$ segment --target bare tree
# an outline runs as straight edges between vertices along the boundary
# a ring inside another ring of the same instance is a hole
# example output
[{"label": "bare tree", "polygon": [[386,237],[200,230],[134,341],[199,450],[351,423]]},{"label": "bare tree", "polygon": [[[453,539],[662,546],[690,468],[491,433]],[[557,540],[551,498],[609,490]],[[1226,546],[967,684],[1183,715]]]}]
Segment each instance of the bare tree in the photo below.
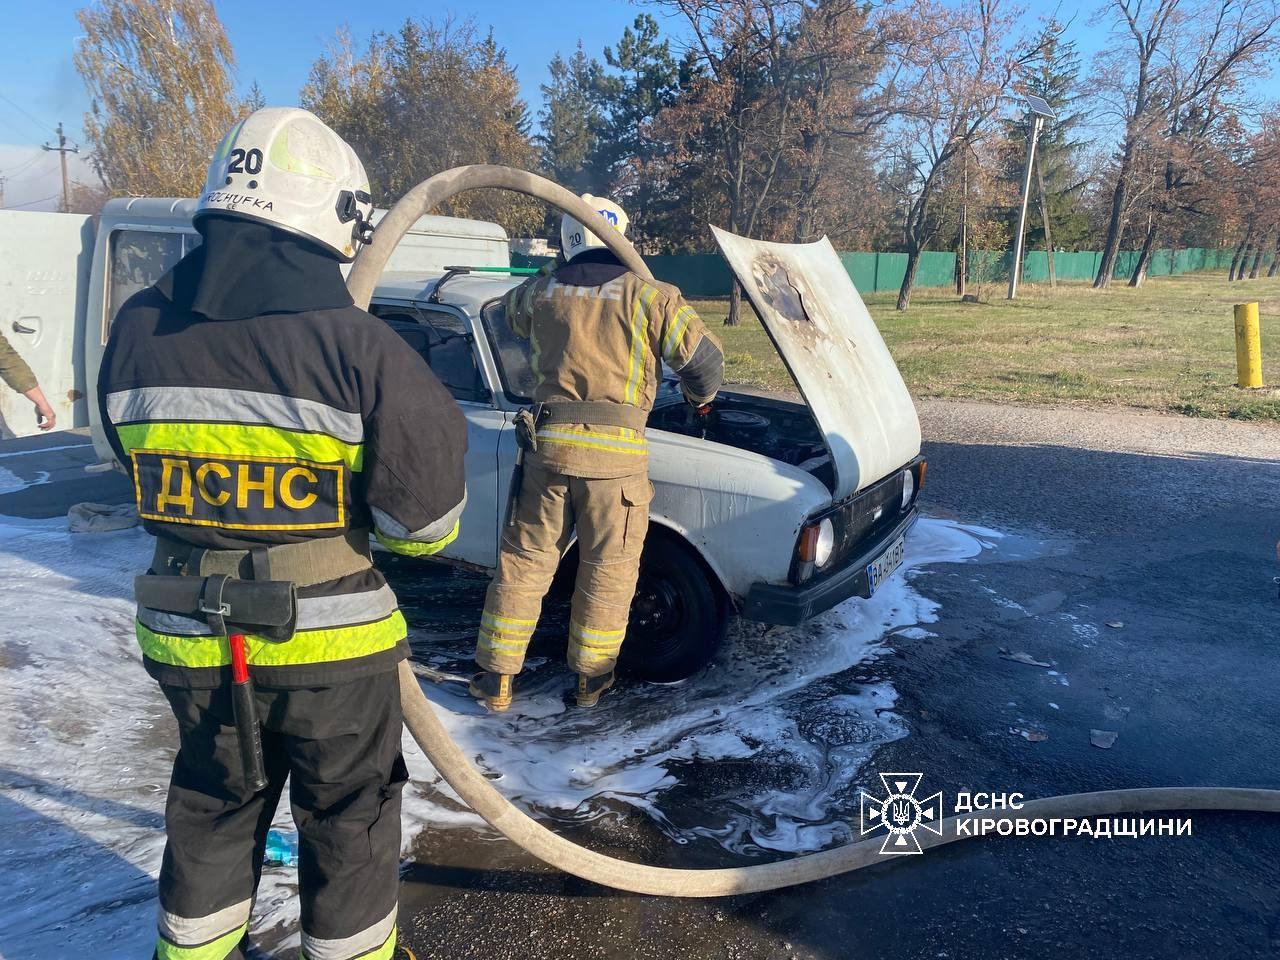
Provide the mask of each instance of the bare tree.
[{"label": "bare tree", "polygon": [[[373,34],[364,53],[357,51],[348,33],[342,30],[329,50],[316,60],[300,99],[349,141],[367,163],[376,200],[390,204],[419,181],[450,167],[472,163],[493,163],[532,168],[536,155],[514,71],[490,34],[480,33],[472,21],[422,21],[410,19],[395,34]],[[541,207],[534,202],[506,191],[469,192],[448,202],[442,213],[500,221],[511,233],[526,234],[542,225]]]},{"label": "bare tree", "polygon": [[[752,235],[771,199],[790,152],[794,149],[802,65],[788,45],[805,11],[803,0],[661,0],[687,20],[693,37],[692,52],[700,75],[692,80],[683,96],[659,117],[667,135],[683,149],[710,149],[715,154],[709,166],[723,193],[729,231]],[[733,284],[726,324],[737,325],[740,311],[741,289]]]},{"label": "bare tree", "polygon": [[1094,286],[1102,289],[1110,285],[1126,221],[1134,164],[1141,148],[1160,123],[1158,87],[1159,56],[1169,27],[1180,0],[1112,0],[1104,12],[1109,11],[1122,25],[1122,33],[1133,41],[1129,48],[1114,47],[1105,52],[1100,59],[1105,73],[1113,78],[1120,92],[1124,126],[1101,261]]},{"label": "bare tree", "polygon": [[1257,224],[1253,218],[1249,218],[1246,225],[1246,229],[1235,249],[1228,271],[1228,281],[1235,281],[1238,269],[1252,247],[1254,232]]},{"label": "bare tree", "polygon": [[789,201],[794,210],[793,241],[799,243],[817,239],[821,231],[820,214],[833,172],[850,153],[864,149],[900,107],[897,92],[903,62],[892,57],[892,52],[907,43],[915,30],[915,22],[860,0],[819,0],[803,10],[790,51],[800,65],[800,93],[796,125],[798,140],[792,163],[793,191]]},{"label": "bare tree", "polygon": [[909,88],[910,112],[903,114],[893,132],[899,160],[911,173],[905,185],[907,192],[903,240],[908,259],[897,301],[897,310],[905,310],[909,305],[921,254],[939,231],[940,222],[933,205],[953,160],[972,147],[995,117],[1020,63],[1032,56],[1034,51],[1017,51],[1013,17],[1002,11],[1001,0],[971,0],[956,7],[922,0],[909,11],[919,24],[928,25],[906,52],[910,69],[905,81]]},{"label": "bare tree", "polygon": [[76,12],[83,32],[73,59],[90,93],[91,109],[85,119],[85,134],[92,146],[91,160],[104,184],[116,195],[195,196],[203,184],[208,160],[219,140],[244,109],[232,94],[230,73],[234,66],[233,52],[211,0],[102,0]]},{"label": "bare tree", "polygon": [[1171,23],[1161,102],[1166,116],[1165,125],[1154,145],[1165,154],[1152,200],[1152,214],[1129,285],[1139,287],[1145,278],[1158,237],[1168,218],[1176,213],[1202,216],[1196,191],[1212,169],[1219,127],[1249,112],[1252,98],[1249,81],[1267,74],[1266,58],[1274,50],[1280,11],[1274,0],[1205,0],[1199,5],[1181,10]]}]

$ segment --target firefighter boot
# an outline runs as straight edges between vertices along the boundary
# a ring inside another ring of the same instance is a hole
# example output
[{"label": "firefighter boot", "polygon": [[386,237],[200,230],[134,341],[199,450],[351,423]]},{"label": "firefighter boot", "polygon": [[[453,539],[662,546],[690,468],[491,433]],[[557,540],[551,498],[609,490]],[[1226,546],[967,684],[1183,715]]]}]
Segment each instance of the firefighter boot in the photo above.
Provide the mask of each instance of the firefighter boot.
[{"label": "firefighter boot", "polygon": [[614,670],[597,676],[578,675],[576,694],[577,706],[585,708],[594,707],[605,692],[614,686],[615,676]]},{"label": "firefighter boot", "polygon": [[513,697],[514,675],[497,673],[489,671],[481,671],[472,678],[469,685],[469,693],[484,703],[492,712],[504,712],[512,705]]}]

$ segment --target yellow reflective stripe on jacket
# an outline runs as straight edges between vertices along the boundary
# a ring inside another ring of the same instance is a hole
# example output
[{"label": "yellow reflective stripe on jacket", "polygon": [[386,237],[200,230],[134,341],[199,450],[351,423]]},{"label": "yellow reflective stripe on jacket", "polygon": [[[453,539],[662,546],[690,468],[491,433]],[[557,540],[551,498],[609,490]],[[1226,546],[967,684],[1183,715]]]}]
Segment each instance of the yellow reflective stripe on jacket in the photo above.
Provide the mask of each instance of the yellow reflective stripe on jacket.
[{"label": "yellow reflective stripe on jacket", "polygon": [[537,433],[539,443],[557,444],[603,450],[616,453],[640,455],[647,455],[647,439],[629,428],[620,428],[620,433],[612,434],[593,431],[583,427],[558,424],[554,427],[541,428]]},{"label": "yellow reflective stripe on jacket", "polygon": [[343,462],[351,471],[361,471],[363,463],[363,443],[347,443],[322,433],[310,433],[271,426],[216,423],[153,422],[122,425],[116,428],[119,438],[127,453],[137,450],[174,450],[233,456],[254,456],[294,458],[322,463]]},{"label": "yellow reflective stripe on jacket", "polygon": [[456,521],[448,534],[436,541],[417,541],[393,537],[375,529],[375,538],[386,547],[394,552],[405,556],[418,557],[435,555],[457,539],[460,529],[460,521]]},{"label": "yellow reflective stripe on jacket", "polygon": [[670,362],[673,353],[680,344],[692,317],[696,316],[693,310],[686,305],[678,310],[662,346],[663,357]]},{"label": "yellow reflective stripe on jacket", "polygon": [[162,937],[158,939],[156,947],[156,960],[224,960],[237,946],[247,931],[247,922],[234,930],[210,942],[197,946],[180,946],[172,943]]},{"label": "yellow reflective stripe on jacket", "polygon": [[624,403],[636,405],[638,393],[646,371],[648,331],[650,315],[648,310],[659,292],[654,288],[646,285],[633,307],[631,322],[631,349],[630,368]]},{"label": "yellow reflective stripe on jacket", "polygon": [[[249,663],[260,666],[284,666],[341,661],[369,655],[393,648],[407,635],[407,627],[401,611],[397,610],[389,616],[368,624],[300,632],[287,642],[275,643],[251,634],[246,634]],[[143,653],[154,661],[180,667],[217,667],[231,664],[227,637],[197,637],[160,634],[137,622],[136,634]]]}]

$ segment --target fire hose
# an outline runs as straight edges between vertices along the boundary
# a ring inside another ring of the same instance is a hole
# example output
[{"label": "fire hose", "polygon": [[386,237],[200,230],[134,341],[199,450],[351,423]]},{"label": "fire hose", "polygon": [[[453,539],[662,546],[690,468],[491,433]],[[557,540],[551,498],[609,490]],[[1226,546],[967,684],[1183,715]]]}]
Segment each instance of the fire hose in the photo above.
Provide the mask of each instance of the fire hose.
[{"label": "fire hose", "polygon": [[[400,663],[400,691],[405,725],[434,767],[459,797],[497,831],[538,859],[562,871],[604,886],[635,893],[673,897],[712,897],[768,891],[819,880],[883,862],[880,837],[781,861],[732,868],[684,869],[647,866],[598,853],[562,837],[525,814],[501,794],[456,745],[435,714],[408,662]],[[378,224],[373,241],[360,251],[347,282],[357,306],[367,308],[375,286],[395,246],[416,221],[459,192],[483,188],[505,188],[542,200],[587,224],[597,214],[586,203],[565,188],[531,173],[501,166],[473,165],[445,171],[413,187]],[[986,812],[982,817],[997,822],[1060,818],[1085,818],[1168,811],[1239,811],[1280,813],[1280,789],[1201,787],[1162,787],[1113,790],[1057,796],[1025,802],[1020,808]],[[962,815],[941,822],[941,832],[919,831],[915,836],[924,850],[971,837],[993,835],[991,830],[960,832],[961,823],[974,818]],[[603,231],[601,238],[629,269],[651,280],[652,274],[629,242],[616,231]]]}]

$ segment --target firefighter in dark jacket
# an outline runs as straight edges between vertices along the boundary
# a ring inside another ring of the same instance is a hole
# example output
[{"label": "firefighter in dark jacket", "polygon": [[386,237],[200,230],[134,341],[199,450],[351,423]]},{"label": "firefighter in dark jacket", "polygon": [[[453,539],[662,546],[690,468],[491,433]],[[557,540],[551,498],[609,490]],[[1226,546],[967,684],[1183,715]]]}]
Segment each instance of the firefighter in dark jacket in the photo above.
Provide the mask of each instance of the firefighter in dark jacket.
[{"label": "firefighter in dark jacket", "polygon": [[497,570],[485,600],[475,656],[482,671],[472,679],[471,692],[495,712],[512,705],[514,677],[519,673],[546,594],[566,550],[576,533],[579,563],[569,625],[568,662],[577,675],[576,702],[590,708],[613,683],[614,669],[625,635],[649,520],[650,486],[645,425],[656,396],[662,363],[678,376],[685,399],[696,408],[712,402],[723,381],[723,349],[674,286],[645,279],[630,271],[610,252],[592,230],[626,230],[627,218],[621,207],[606,199],[583,195],[600,216],[589,227],[566,215],[561,224],[561,250],[567,262],[509,291],[504,304],[511,331],[530,340],[536,407],[522,416],[523,477],[509,524],[504,529]]},{"label": "firefighter in dark jacket", "polygon": [[[394,552],[415,556],[436,553],[456,537],[464,500],[465,423],[460,410],[429,368],[387,325],[353,306],[339,269],[371,231],[372,204],[364,168],[350,147],[313,115],[300,109],[266,108],[235,125],[216,150],[194,220],[204,242],[159,282],[128,300],[114,322],[99,381],[103,421],[118,456],[133,476],[139,513],[157,545],[148,575],[138,579],[137,633],[145,665],[171,704],[181,734],[166,810],[167,843],[159,878],[159,960],[241,958],[269,828],[287,776],[298,837],[303,955],[308,960],[382,959],[395,955],[401,791],[408,775],[402,758],[397,663],[408,654],[405,623],[393,592],[370,562],[369,532]],[[237,651],[247,663],[250,740],[240,710]]]}]

